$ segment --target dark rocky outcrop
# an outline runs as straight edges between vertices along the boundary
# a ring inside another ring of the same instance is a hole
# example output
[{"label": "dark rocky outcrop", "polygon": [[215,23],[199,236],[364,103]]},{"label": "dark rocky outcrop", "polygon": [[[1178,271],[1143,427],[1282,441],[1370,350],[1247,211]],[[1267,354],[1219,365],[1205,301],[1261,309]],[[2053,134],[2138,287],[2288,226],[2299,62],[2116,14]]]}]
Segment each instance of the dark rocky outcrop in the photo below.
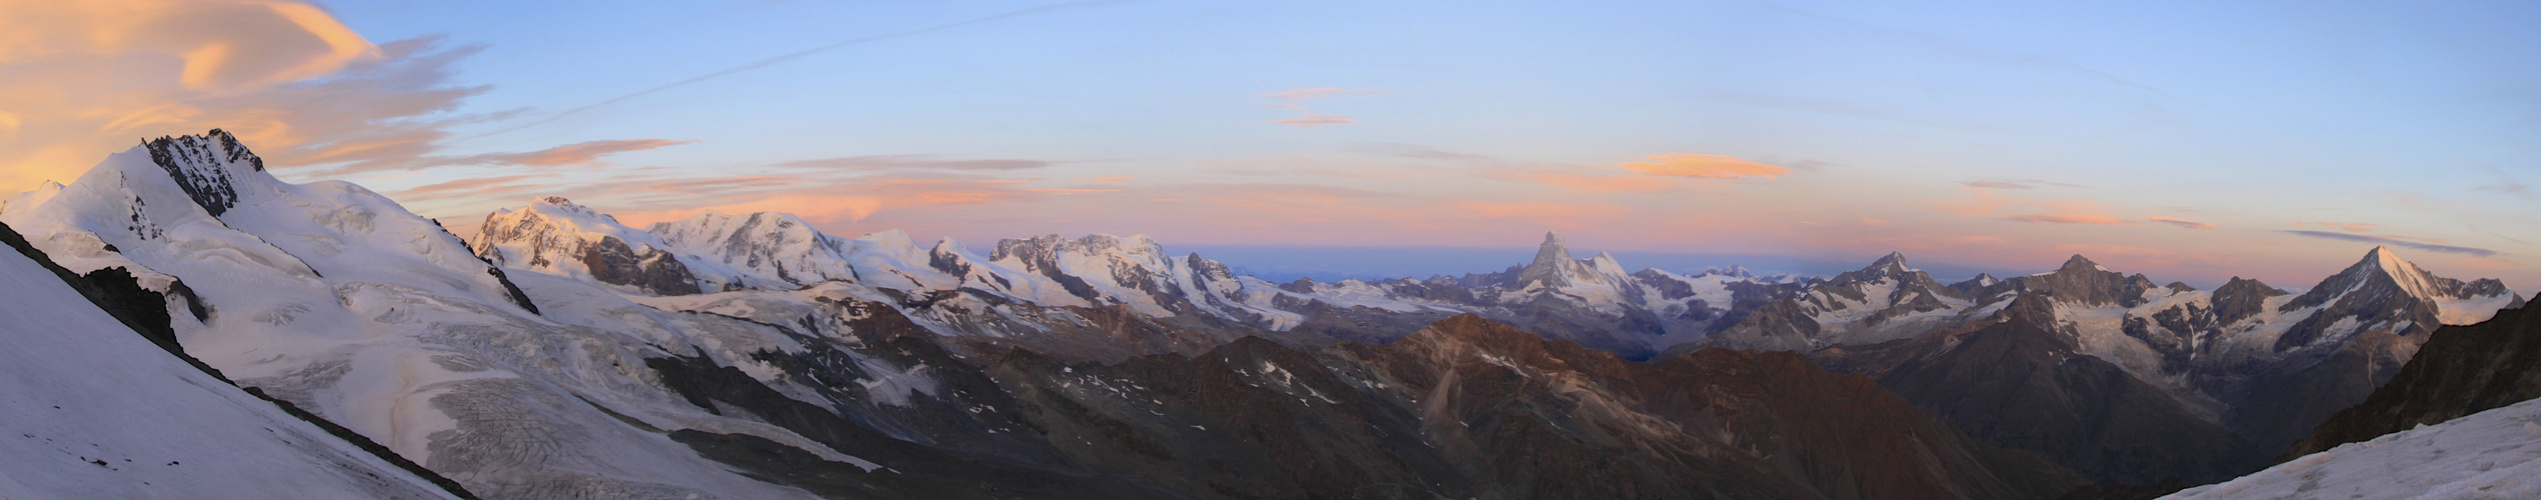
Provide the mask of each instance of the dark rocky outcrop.
[{"label": "dark rocky outcrop", "polygon": [[635,287],[651,293],[663,295],[683,295],[700,293],[696,278],[681,261],[668,251],[647,248],[640,251],[614,236],[605,236],[600,240],[584,246],[577,259],[589,269],[593,279],[601,282]]}]

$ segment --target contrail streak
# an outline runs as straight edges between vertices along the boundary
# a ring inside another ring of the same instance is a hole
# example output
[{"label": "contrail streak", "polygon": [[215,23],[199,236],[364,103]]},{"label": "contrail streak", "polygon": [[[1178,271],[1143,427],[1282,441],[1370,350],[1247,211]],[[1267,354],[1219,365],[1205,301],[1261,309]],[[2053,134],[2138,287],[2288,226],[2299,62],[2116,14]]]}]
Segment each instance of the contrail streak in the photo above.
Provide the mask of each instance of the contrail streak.
[{"label": "contrail streak", "polygon": [[554,122],[585,111],[610,105],[654,93],[761,68],[841,48],[876,41],[907,37],[973,25],[1067,9],[1117,2],[1107,0],[1054,4],[913,30],[847,40],[772,57],[623,95],[595,103],[565,110],[536,121],[508,128],[468,136],[451,141],[458,142],[525,129]]}]

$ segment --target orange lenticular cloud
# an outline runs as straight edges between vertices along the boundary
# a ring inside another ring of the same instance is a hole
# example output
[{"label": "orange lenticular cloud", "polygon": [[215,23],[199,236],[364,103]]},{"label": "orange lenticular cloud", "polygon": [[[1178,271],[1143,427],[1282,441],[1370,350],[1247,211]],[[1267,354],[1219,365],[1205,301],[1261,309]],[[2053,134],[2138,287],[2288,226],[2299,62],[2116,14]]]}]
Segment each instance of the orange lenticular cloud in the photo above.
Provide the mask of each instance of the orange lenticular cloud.
[{"label": "orange lenticular cloud", "polygon": [[1720,179],[1733,179],[1753,177],[1769,179],[1789,174],[1790,170],[1783,167],[1746,160],[1729,156],[1691,153],[1668,153],[1648,156],[1648,161],[1623,163],[1623,167],[1642,174]]},{"label": "orange lenticular cloud", "polygon": [[69,181],[111,152],[128,148],[143,138],[223,129],[239,136],[278,169],[357,162],[400,163],[431,153],[444,128],[460,121],[414,118],[450,112],[458,101],[483,89],[449,86],[450,64],[474,48],[444,49],[433,38],[373,44],[319,8],[303,2],[259,0],[164,0],[88,1],[0,0],[0,85],[0,192],[28,189],[45,180]]}]

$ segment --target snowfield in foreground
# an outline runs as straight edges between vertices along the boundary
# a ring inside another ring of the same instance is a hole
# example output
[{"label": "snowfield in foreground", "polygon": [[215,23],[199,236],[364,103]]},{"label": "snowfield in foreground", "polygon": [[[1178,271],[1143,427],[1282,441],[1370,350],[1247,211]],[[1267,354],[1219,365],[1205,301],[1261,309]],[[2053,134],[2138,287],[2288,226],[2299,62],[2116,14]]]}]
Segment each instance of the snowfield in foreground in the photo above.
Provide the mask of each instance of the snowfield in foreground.
[{"label": "snowfield in foreground", "polygon": [[2385,436],[2312,454],[2229,482],[2187,489],[2164,499],[2397,498],[2443,499],[2466,498],[2541,498],[2541,436],[2541,400],[2534,400]]},{"label": "snowfield in foreground", "polygon": [[0,433],[0,498],[449,498],[441,489],[170,355],[95,306],[34,261],[0,245],[0,289],[8,292],[0,307],[0,339],[9,344],[0,353]]}]

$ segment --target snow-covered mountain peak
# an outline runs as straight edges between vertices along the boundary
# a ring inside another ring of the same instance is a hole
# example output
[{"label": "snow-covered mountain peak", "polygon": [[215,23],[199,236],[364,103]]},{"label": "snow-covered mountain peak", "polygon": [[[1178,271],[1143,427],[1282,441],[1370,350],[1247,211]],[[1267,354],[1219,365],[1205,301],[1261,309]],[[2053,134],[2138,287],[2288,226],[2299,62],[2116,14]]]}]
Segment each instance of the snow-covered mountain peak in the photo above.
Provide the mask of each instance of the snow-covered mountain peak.
[{"label": "snow-covered mountain peak", "polygon": [[2491,296],[2512,295],[2498,280],[2485,279],[2468,282],[2440,277],[2398,256],[2396,252],[2384,246],[2376,246],[2362,258],[2339,273],[2324,280],[2288,306],[2308,307],[2359,291],[2381,291],[2376,289],[2388,287],[2388,291],[2423,300],[2460,299]]},{"label": "snow-covered mountain peak", "polygon": [[[821,232],[800,217],[783,212],[761,212],[739,215],[707,210],[683,220],[654,223],[646,231],[660,238],[674,253],[714,267],[728,268],[734,272],[737,286],[764,289],[791,289],[825,281],[856,281],[856,275],[847,261],[853,242]],[[899,239],[905,242],[907,238],[904,232]]]},{"label": "snow-covered mountain peak", "polygon": [[958,240],[948,236],[940,238],[938,242],[930,248],[930,252],[942,254],[967,254],[968,251],[965,245]]},{"label": "snow-covered mountain peak", "polygon": [[2375,246],[2357,266],[2369,266],[2391,277],[2396,283],[2413,296],[2426,297],[2434,296],[2437,292],[2430,281],[2431,275],[2414,264],[2400,258],[2386,246]]},{"label": "snow-covered mountain peak", "polygon": [[64,185],[48,180],[43,182],[35,189],[15,195],[5,200],[0,200],[0,216],[4,216],[13,210],[20,210],[40,205],[62,191]]},{"label": "snow-covered mountain peak", "polygon": [[1610,254],[1602,251],[1586,261],[1590,267],[1601,274],[1616,275],[1627,274],[1622,265]]},{"label": "snow-covered mountain peak", "polygon": [[730,278],[719,278],[702,288],[692,266],[667,250],[668,244],[656,235],[623,225],[611,216],[559,197],[551,196],[534,199],[520,209],[503,209],[489,214],[472,243],[471,251],[492,264],[571,277],[587,277],[603,283],[632,287],[651,293],[668,295],[691,294],[715,287]]},{"label": "snow-covered mountain peak", "polygon": [[897,229],[890,229],[867,234],[854,239],[862,245],[896,251],[905,249],[910,253],[921,253],[925,248],[918,245],[913,237],[903,230]]},{"label": "snow-covered mountain peak", "polygon": [[527,209],[556,215],[583,218],[603,219],[612,224],[618,224],[614,217],[600,212],[594,209],[574,203],[568,199],[560,196],[546,196],[536,198],[527,205]]},{"label": "snow-covered mountain peak", "polygon": [[2355,263],[2302,294],[2276,307],[2279,312],[2292,313],[2309,309],[2320,309],[2277,338],[2276,349],[2336,343],[2363,331],[2386,329],[2405,338],[2423,339],[2417,335],[2444,324],[2468,324],[2482,321],[2513,302],[2516,294],[2496,279],[2481,279],[2468,282],[2442,277],[2400,258],[2387,247],[2376,247]]},{"label": "snow-covered mountain peak", "polygon": [[2076,254],[2069,257],[2059,268],[2055,273],[2104,273],[2113,271],[2099,264],[2080,254]]},{"label": "snow-covered mountain peak", "polygon": [[1586,274],[1586,266],[1572,256],[1566,247],[1566,243],[1557,233],[1548,232],[1535,257],[1519,274],[1516,283],[1520,288],[1539,283],[1548,288],[1561,288],[1575,284],[1572,278]]},{"label": "snow-covered mountain peak", "polygon": [[1714,275],[1743,278],[1751,278],[1755,276],[1751,270],[1739,265],[1730,265],[1725,267],[1708,267],[1695,275],[1700,276],[1710,276]]},{"label": "snow-covered mountain peak", "polygon": [[1866,270],[1894,272],[1899,273],[1912,270],[1908,265],[1906,257],[1900,252],[1893,251],[1862,269]]}]

